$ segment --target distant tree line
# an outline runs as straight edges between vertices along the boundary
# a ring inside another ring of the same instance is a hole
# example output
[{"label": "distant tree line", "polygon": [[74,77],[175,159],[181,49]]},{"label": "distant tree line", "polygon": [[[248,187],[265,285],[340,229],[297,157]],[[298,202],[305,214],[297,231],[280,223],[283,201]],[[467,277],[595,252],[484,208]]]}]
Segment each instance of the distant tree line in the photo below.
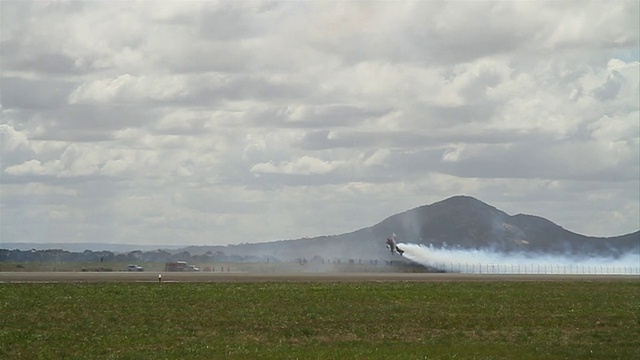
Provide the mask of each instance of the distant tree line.
[{"label": "distant tree line", "polygon": [[84,262],[107,263],[111,262],[124,263],[158,262],[181,261],[188,261],[198,263],[221,262],[251,262],[268,261],[277,262],[279,259],[250,256],[227,255],[223,252],[219,251],[213,252],[210,251],[200,255],[192,255],[187,251],[172,253],[164,250],[146,251],[137,250],[126,253],[116,253],[109,251],[96,251],[86,250],[82,252],[71,252],[59,249],[37,250],[16,250],[0,249],[0,262]]}]

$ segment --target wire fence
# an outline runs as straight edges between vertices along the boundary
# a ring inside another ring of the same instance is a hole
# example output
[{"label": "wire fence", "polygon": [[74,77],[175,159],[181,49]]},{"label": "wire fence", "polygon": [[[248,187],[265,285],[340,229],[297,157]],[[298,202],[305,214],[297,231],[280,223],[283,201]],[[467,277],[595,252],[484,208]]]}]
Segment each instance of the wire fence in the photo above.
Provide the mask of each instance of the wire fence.
[{"label": "wire fence", "polygon": [[640,275],[640,266],[618,266],[604,265],[582,264],[494,264],[472,263],[430,263],[429,266],[445,272],[460,273],[495,274],[565,274],[569,275],[574,274],[613,275]]}]

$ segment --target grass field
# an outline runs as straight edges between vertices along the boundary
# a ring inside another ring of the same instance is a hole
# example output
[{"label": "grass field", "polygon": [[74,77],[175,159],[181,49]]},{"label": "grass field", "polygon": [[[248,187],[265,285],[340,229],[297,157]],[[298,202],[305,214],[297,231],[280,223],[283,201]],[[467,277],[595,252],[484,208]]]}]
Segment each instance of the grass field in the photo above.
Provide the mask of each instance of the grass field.
[{"label": "grass field", "polygon": [[640,344],[640,281],[594,282],[580,281],[554,282],[316,283],[110,283],[0,284],[0,359],[383,359],[638,359]]}]

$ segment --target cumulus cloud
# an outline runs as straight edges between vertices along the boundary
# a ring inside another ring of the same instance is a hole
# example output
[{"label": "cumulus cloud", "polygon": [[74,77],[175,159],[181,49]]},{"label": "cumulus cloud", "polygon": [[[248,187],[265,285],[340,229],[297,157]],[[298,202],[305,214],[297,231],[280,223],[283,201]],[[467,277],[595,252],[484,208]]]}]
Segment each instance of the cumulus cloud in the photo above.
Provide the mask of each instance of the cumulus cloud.
[{"label": "cumulus cloud", "polygon": [[250,171],[257,173],[277,173],[293,175],[302,175],[325,174],[334,170],[345,163],[344,161],[324,161],[324,160],[309,156],[303,156],[292,161],[283,162],[276,165],[271,162],[255,164]]},{"label": "cumulus cloud", "polygon": [[640,175],[639,4],[635,2],[602,3],[530,2],[345,2],[341,3],[235,2],[20,2],[2,2],[0,127],[3,239],[10,241],[93,241],[141,243],[232,243],[342,233],[373,224],[397,212],[459,194],[471,195],[511,212],[525,212],[544,216],[574,231],[592,235],[616,235],[640,229]]}]

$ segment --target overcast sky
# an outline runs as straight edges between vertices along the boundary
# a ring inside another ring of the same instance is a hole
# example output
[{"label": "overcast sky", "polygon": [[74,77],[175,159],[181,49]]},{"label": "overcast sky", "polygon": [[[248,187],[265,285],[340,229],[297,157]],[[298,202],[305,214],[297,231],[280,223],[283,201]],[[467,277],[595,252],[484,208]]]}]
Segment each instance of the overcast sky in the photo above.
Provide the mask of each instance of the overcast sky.
[{"label": "overcast sky", "polygon": [[1,242],[94,242],[140,244],[222,244],[278,240],[348,232],[375,224],[393,214],[460,194],[473,196],[511,214],[523,213],[542,216],[570,230],[591,236],[615,236],[640,229],[639,2],[458,2],[190,2],[1,1]]}]

